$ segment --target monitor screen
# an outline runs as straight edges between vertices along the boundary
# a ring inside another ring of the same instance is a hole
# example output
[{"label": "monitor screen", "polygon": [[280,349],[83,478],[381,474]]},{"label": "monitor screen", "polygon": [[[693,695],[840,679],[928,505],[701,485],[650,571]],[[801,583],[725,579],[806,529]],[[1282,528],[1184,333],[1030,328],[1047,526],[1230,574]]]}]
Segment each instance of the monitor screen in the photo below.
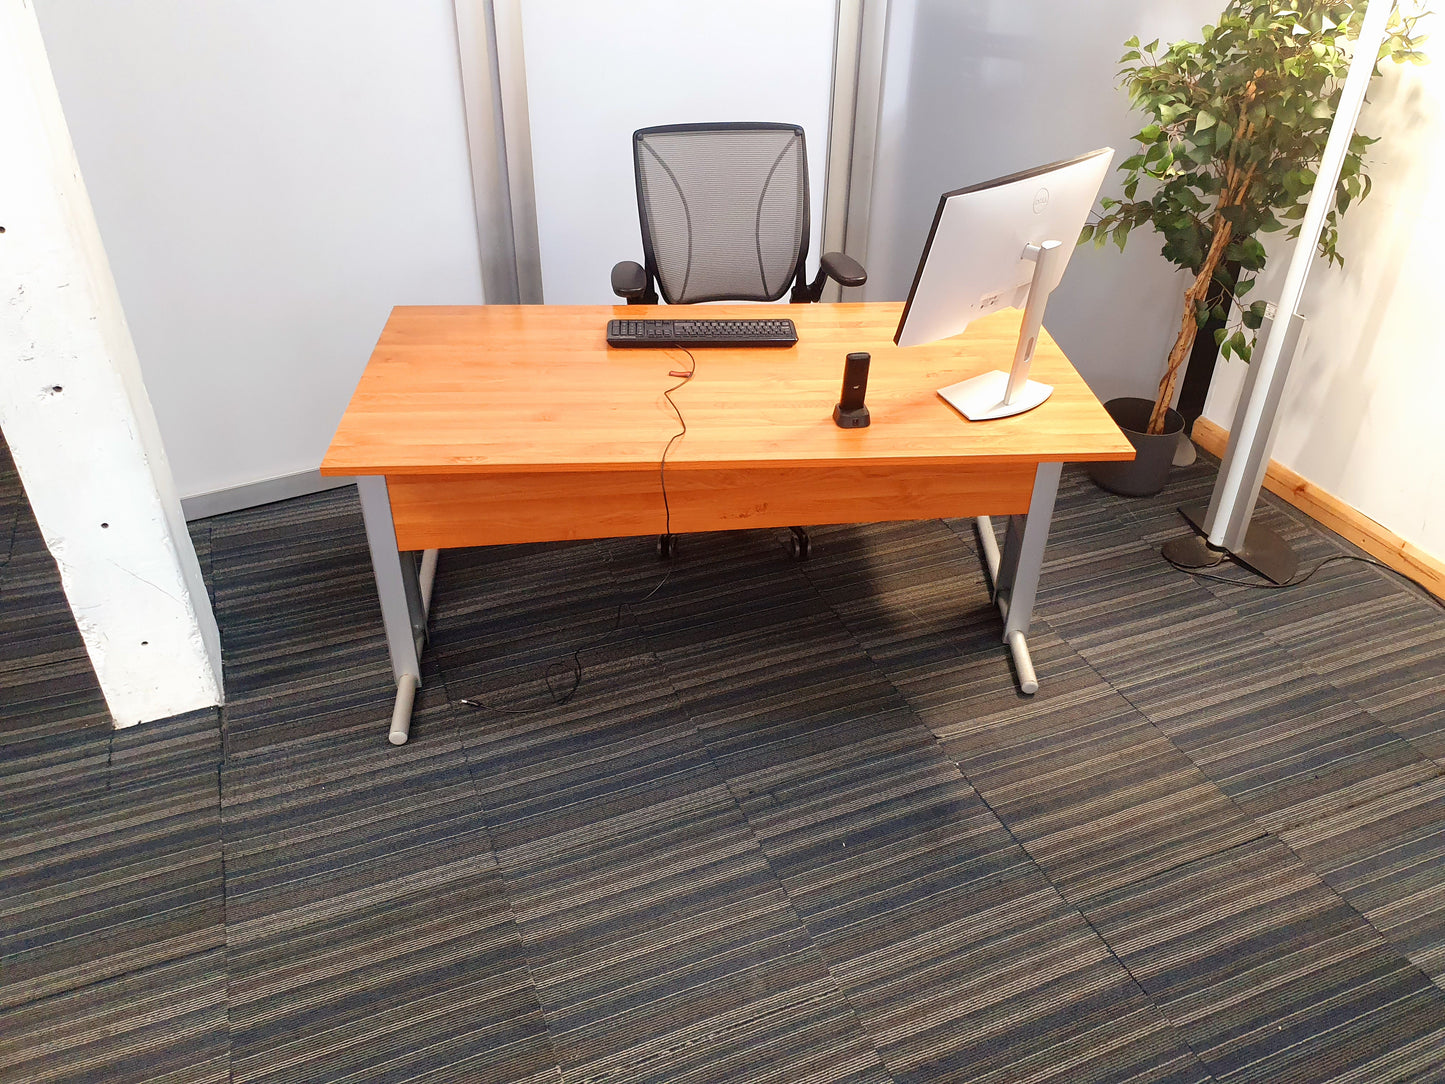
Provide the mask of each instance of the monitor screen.
[{"label": "monitor screen", "polygon": [[[1025,306],[1036,265],[1026,257],[1026,247],[1055,239],[1071,254],[1115,154],[1109,147],[1081,156],[946,193],[941,197],[894,341],[899,346],[919,345],[961,333],[970,322],[1002,308]],[[1057,286],[1067,262],[1066,254],[1043,287],[1048,291]]]}]

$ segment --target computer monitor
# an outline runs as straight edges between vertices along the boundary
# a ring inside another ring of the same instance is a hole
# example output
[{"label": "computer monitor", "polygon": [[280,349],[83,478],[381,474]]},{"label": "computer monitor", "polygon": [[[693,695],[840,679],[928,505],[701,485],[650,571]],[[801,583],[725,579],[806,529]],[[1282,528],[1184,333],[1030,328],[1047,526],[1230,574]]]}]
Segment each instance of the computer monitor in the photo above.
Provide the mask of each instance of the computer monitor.
[{"label": "computer monitor", "polygon": [[1051,395],[1052,387],[1026,379],[1048,296],[1059,283],[1115,154],[1106,147],[1085,155],[950,192],[941,197],[894,341],[899,346],[919,345],[959,334],[974,320],[1006,307],[1024,307],[1025,316],[1011,372],[994,371],[938,390],[940,394],[971,421],[1010,416],[1037,407]]}]

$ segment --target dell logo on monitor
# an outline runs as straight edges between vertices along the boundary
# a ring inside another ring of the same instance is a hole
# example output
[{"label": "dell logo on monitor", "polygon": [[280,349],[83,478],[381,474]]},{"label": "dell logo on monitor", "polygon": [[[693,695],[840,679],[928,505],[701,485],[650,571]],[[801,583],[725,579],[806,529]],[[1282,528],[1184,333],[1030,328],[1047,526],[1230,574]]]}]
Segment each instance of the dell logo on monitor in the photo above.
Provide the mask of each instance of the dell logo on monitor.
[{"label": "dell logo on monitor", "polygon": [[1050,198],[1050,194],[1047,188],[1040,188],[1034,198],[1032,207],[1034,214],[1042,214],[1049,204]]}]

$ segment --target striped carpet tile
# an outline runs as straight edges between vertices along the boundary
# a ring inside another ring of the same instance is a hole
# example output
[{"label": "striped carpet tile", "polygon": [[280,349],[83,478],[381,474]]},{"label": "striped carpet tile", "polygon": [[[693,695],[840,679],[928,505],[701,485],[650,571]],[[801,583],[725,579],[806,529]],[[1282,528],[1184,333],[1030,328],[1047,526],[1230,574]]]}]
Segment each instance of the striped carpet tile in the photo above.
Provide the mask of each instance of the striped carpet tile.
[{"label": "striped carpet tile", "polygon": [[864,739],[886,731],[917,726],[896,690],[880,676],[854,640],[836,630],[803,621],[767,630],[719,638],[708,650],[683,649],[659,652],[681,700],[722,773],[729,778]]},{"label": "striped carpet tile", "polygon": [[[88,744],[52,747],[16,758],[17,744],[5,745],[6,781],[28,781],[35,786],[2,790],[5,813],[0,830],[0,1036],[0,1080],[226,1081],[229,1069],[225,1007],[224,910],[216,773],[220,754],[216,711],[205,711],[118,732],[105,725],[68,733],[88,736]],[[7,738],[18,720],[6,715]]]},{"label": "striped carpet tile", "polygon": [[0,743],[6,754],[3,772],[28,770],[35,756],[60,768],[75,745],[77,732],[109,726],[110,718],[84,646],[67,603],[54,561],[37,538],[38,551],[15,552],[0,567]]},{"label": "striped carpet tile", "polygon": [[[1085,556],[1070,559],[1044,604],[1048,619],[1101,674],[1198,763],[1234,799],[1272,830],[1286,827],[1303,817],[1317,815],[1331,794],[1341,807],[1360,799],[1355,787],[1406,786],[1433,775],[1433,767],[1413,748],[1326,680],[1319,678],[1294,654],[1276,644],[1264,630],[1164,564],[1138,542],[1131,559],[1139,575],[1160,586],[1161,593],[1144,605],[1132,599],[1117,613],[1112,628],[1116,639],[1096,638],[1080,622],[1070,584],[1084,581],[1095,562]],[[1171,636],[1159,636],[1160,621],[1175,617]]]},{"label": "striped carpet tile", "polygon": [[[1198,581],[1272,641],[1293,652],[1302,665],[1328,679],[1356,672],[1368,682],[1354,689],[1340,688],[1374,713],[1374,706],[1364,701],[1369,678],[1376,679],[1378,693],[1396,691],[1403,710],[1394,718],[1376,715],[1389,725],[1420,723],[1415,734],[1426,739],[1438,736],[1438,715],[1445,710],[1445,615],[1420,589],[1391,572],[1354,561],[1333,561],[1313,570],[1326,558],[1364,554],[1271,494],[1262,493],[1254,520],[1280,533],[1298,554],[1301,575],[1313,572],[1307,582],[1282,591],[1261,587],[1261,580],[1236,567],[1215,570],[1220,576],[1241,581],[1240,585]],[[1189,498],[1190,487],[1206,499],[1215,477],[1215,466],[1203,462],[1187,472],[1194,481],[1181,480],[1177,471],[1164,497],[1154,501],[1125,503],[1131,521],[1146,525],[1140,538],[1154,547],[1176,534],[1168,513]]]},{"label": "striped carpet tile", "polygon": [[1312,821],[1281,834],[1284,842],[1436,983],[1445,989],[1445,827],[1445,778],[1437,778],[1417,786],[1394,791]]},{"label": "striped carpet tile", "polygon": [[1306,657],[1311,668],[1432,759],[1445,764],[1445,612],[1420,598],[1398,591],[1390,596],[1354,605],[1331,619],[1327,616],[1297,626],[1297,638],[1288,643],[1297,656]]},{"label": "striped carpet tile", "polygon": [[572,544],[545,546],[510,546],[447,552],[438,569],[427,653],[441,670],[452,700],[473,699],[486,706],[468,717],[466,727],[528,725],[570,694],[588,694],[599,686],[598,672],[649,663],[647,649],[638,636],[631,594],[616,582],[605,544]]},{"label": "striped carpet tile", "polygon": [[[931,664],[1001,646],[1001,637],[974,544],[971,526],[961,523],[958,534],[938,520],[913,523],[839,526],[815,529],[815,553],[805,569],[810,581],[858,641],[866,645],[868,656],[893,679],[902,667]],[[998,675],[1007,676],[1006,652],[996,656]]]},{"label": "striped carpet tile", "polygon": [[[1207,773],[1243,809],[1275,833],[1357,803],[1375,792],[1410,786],[1439,775],[1441,768],[1328,684],[1308,675],[1274,680],[1241,678],[1237,683],[1210,693],[1207,705],[1159,720],[1159,727]],[[1268,670],[1269,656],[1285,656],[1284,652],[1266,647],[1258,661]]]},{"label": "striped carpet tile", "polygon": [[923,728],[919,727],[758,771],[732,784],[752,828],[828,965],[897,1081],[1202,1081],[1210,1078],[1074,909],[1065,903]]},{"label": "striped carpet tile", "polygon": [[[1290,652],[1299,665],[1329,681],[1377,718],[1438,761],[1445,754],[1445,612],[1423,597],[1423,593],[1390,572],[1353,561],[1325,560],[1361,552],[1316,526],[1269,494],[1263,495],[1255,519],[1286,537],[1299,558],[1301,575],[1310,574],[1308,581],[1284,591],[1263,588],[1259,579],[1240,569],[1217,570],[1220,576],[1241,581],[1240,585],[1198,581],[1269,640]],[[1173,536],[1173,528],[1143,532],[1143,541],[1157,544]]]},{"label": "striped carpet tile", "polygon": [[[8,683],[0,692],[0,787],[0,803],[8,816],[104,791],[106,787],[111,735],[109,714],[100,700],[98,688],[84,694],[76,717],[66,718],[65,708],[52,700],[40,706],[27,696],[14,694],[31,683],[27,680],[20,686]],[[95,682],[88,660],[49,668],[60,673],[58,683],[64,684],[73,676]],[[47,684],[37,671],[36,685]]]},{"label": "striped carpet tile", "polygon": [[670,685],[658,678],[658,667],[630,659],[619,666],[596,665],[587,671],[585,682],[569,702],[522,716],[473,715],[473,724],[460,735],[494,844],[504,851],[718,787],[722,781],[695,727],[680,709]]},{"label": "striped carpet tile", "polygon": [[[481,711],[462,736],[504,875],[526,939],[529,963],[565,1080],[888,1080],[887,1075],[818,957],[726,787],[664,668],[636,637],[612,635],[587,655],[583,682],[565,705],[548,704],[526,677],[567,641],[565,626],[531,643],[503,633],[508,605],[514,627],[556,604],[545,592],[519,590],[533,575],[520,568],[508,579],[511,601],[494,598],[453,611],[442,602],[460,584],[438,577],[438,630],[433,634],[449,690],[478,688],[496,703],[535,705],[523,715]],[[621,555],[619,583],[597,579],[595,596],[579,600],[582,616],[612,607],[618,592],[639,596],[629,579],[659,579],[655,556]]]},{"label": "striped carpet tile", "polygon": [[[617,627],[617,600],[631,596],[613,579],[606,543],[596,546],[530,547],[461,552],[439,570],[430,648],[460,723],[458,731],[495,846],[508,848],[718,785],[720,781],[691,720],[684,714],[668,679],[627,613]],[[559,611],[549,575],[575,574],[572,611]],[[498,584],[498,590],[479,589],[479,581]]]},{"label": "striped carpet tile", "polygon": [[217,948],[120,974],[0,1012],[0,1080],[46,1084],[229,1084],[230,1073],[225,950]]},{"label": "striped carpet tile", "polygon": [[233,757],[267,754],[275,749],[300,748],[343,731],[375,737],[394,697],[395,687],[381,631],[380,613],[355,490],[348,488],[208,520],[216,616],[221,627],[227,694],[226,717],[227,755]]},{"label": "striped carpet tile", "polygon": [[[1219,587],[1251,608],[1244,617],[1213,593],[1156,562],[1142,539],[1133,552],[1140,574],[1153,582],[1172,574],[1178,582],[1146,608],[1132,601],[1116,618],[1117,642],[1092,636],[1086,622],[1075,622],[1069,580],[1083,581],[1091,560],[1087,555],[1066,556],[1065,584],[1044,603],[1051,624],[1063,627],[1087,659],[1243,810],[1271,832],[1285,832],[1358,807],[1389,808],[1390,796],[1438,777],[1440,767],[1347,695],[1305,646],[1328,648],[1325,611],[1308,593],[1316,589],[1313,581],[1277,599],[1278,611],[1260,607],[1259,593],[1236,587]],[[1432,959],[1445,940],[1435,922],[1423,922],[1409,930],[1394,924],[1386,935],[1410,956]],[[1321,536],[1276,513],[1273,519],[1282,531],[1307,538],[1318,556]],[[1178,606],[1177,636],[1156,637],[1160,610]],[[1324,579],[1318,589],[1338,603],[1338,584]],[[1354,625],[1348,641],[1359,643],[1359,628]],[[1367,599],[1378,588],[1378,581],[1368,584]],[[1358,571],[1375,578],[1376,571],[1361,566]],[[1445,834],[1445,816],[1434,827]]]},{"label": "striped carpet tile", "polygon": [[[1041,623],[1036,623],[1031,641],[1050,677],[1036,698],[1025,698],[998,680],[1003,655],[996,633],[975,644],[970,660],[958,657],[964,645],[955,643],[954,656],[929,652],[903,670],[897,651],[879,657],[919,719],[931,728],[993,809],[1071,902],[1079,905],[1091,895],[1262,834],[1175,747]],[[881,569],[866,619],[839,608],[871,654],[879,630],[887,642],[892,626],[912,624],[912,637],[951,638],[947,622],[929,621],[916,583],[885,554],[873,556]],[[896,606],[891,617],[878,611]]]},{"label": "striped carpet tile", "polygon": [[6,888],[0,903],[0,1007],[9,1007],[224,946],[225,915],[215,763],[207,771],[119,780],[110,789],[6,816],[0,828],[0,881]]},{"label": "striped carpet tile", "polygon": [[920,712],[976,788],[1069,901],[1087,910],[1087,901],[1098,894],[1262,835],[1264,831],[1241,813],[1204,774],[1123,698],[1089,669],[1077,668],[1048,682],[1034,698],[998,705],[995,692],[938,703]]},{"label": "striped carpet tile", "polygon": [[634,608],[658,652],[710,645],[720,636],[733,636],[777,628],[811,617],[826,617],[828,610],[797,563],[788,556],[775,531],[740,531],[683,535],[677,560],[659,563],[631,539],[612,547],[612,564],[619,583],[631,598],[643,596],[657,586],[657,593]]},{"label": "striped carpet tile", "polygon": [[555,1061],[513,918],[460,746],[442,739],[395,748],[374,739],[349,739],[323,757],[257,758],[227,766],[224,777],[231,1048],[234,1080],[540,1081],[555,1079]]},{"label": "striped carpet tile", "polygon": [[754,1080],[758,1081],[889,1080],[875,1049],[867,1042],[726,787],[721,784],[497,851],[527,947],[531,970],[566,1081]]},{"label": "striped carpet tile", "polygon": [[1125,887],[1093,902],[1089,920],[1220,1082],[1351,1081],[1375,1083],[1445,1079],[1445,999],[1420,971],[1384,943],[1377,931],[1304,868],[1278,840],[1253,841]]}]

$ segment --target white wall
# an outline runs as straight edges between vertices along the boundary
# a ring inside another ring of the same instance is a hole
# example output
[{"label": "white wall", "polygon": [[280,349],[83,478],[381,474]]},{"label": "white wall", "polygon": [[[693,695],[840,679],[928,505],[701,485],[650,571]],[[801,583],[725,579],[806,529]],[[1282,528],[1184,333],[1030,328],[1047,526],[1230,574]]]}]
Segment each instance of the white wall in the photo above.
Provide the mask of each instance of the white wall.
[{"label": "white wall", "polygon": [[[1315,263],[1300,310],[1308,322],[1277,415],[1272,457],[1433,555],[1445,558],[1445,348],[1442,344],[1441,315],[1445,310],[1445,265],[1439,257],[1445,236],[1445,60],[1423,67],[1385,65],[1361,118],[1358,131],[1382,138],[1366,155],[1375,191],[1342,219],[1339,249],[1347,261],[1343,270]],[[1234,360],[1217,367],[1204,416],[1227,428],[1231,423],[1245,367]],[[1270,266],[1254,296],[1276,297],[1292,249],[1275,244]],[[1432,43],[1441,41],[1445,20],[1434,16]]]},{"label": "white wall", "polygon": [[184,497],[316,468],[391,306],[409,303],[478,303],[483,299],[451,0],[36,0],[46,47],[179,490]]},{"label": "white wall", "polygon": [[810,274],[816,267],[821,229],[834,43],[835,0],[733,0],[726,4],[691,4],[668,0],[524,0],[521,10],[544,300],[561,304],[615,304],[610,287],[610,269],[621,260],[642,260],[630,137],[636,128],[668,123],[755,120],[797,123],[805,129],[811,184]]},{"label": "white wall", "polygon": [[[868,300],[905,299],[941,192],[1109,145],[1126,157],[1131,137],[1143,124],[1114,82],[1123,42],[1132,35],[1169,41],[1193,35],[1218,16],[1221,0],[1117,0],[1108,4],[1065,3],[1060,0],[893,0],[890,11],[884,85],[868,245]],[[1052,296],[1045,323],[1100,398],[1128,394],[1152,397],[1177,330],[1186,282],[1159,254],[1160,240],[1147,231],[1136,234],[1123,255],[1115,247],[1077,249],[1061,288]],[[1110,179],[1104,191],[1118,196],[1119,182]]]}]

